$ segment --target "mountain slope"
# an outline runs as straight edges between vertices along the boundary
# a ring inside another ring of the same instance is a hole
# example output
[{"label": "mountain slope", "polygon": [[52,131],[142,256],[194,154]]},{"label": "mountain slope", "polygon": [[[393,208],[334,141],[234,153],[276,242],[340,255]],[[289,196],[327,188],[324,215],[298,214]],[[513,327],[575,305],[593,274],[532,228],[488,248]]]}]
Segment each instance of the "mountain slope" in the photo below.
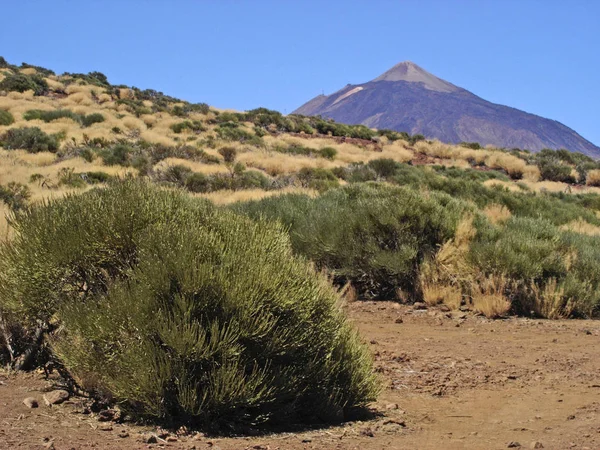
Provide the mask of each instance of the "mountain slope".
[{"label": "mountain slope", "polygon": [[411,62],[403,62],[371,81],[363,84],[349,85],[329,96],[319,95],[294,111],[295,114],[324,116],[347,124],[361,124],[380,129],[386,128],[413,134],[417,133],[451,143],[465,141],[505,148],[514,147],[536,151],[546,148],[558,149],[562,148],[583,153],[596,158],[600,157],[600,148],[585,139],[574,131],[561,123],[509,107],[488,102],[466,90],[434,76]]}]

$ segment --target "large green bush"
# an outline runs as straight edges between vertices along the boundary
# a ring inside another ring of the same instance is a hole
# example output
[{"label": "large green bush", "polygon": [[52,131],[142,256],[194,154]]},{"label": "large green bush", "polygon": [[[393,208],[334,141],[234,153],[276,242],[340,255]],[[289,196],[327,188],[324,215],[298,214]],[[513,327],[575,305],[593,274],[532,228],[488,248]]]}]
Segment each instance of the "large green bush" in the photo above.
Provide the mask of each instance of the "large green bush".
[{"label": "large green bush", "polygon": [[337,305],[338,293],[303,260],[293,256],[289,240],[279,225],[253,221],[176,192],[159,190],[143,183],[129,180],[111,187],[30,208],[15,218],[15,238],[0,248],[0,309],[23,323],[61,323],[51,340],[53,350],[77,381],[95,394],[117,402],[134,417],[209,425],[217,423],[305,420],[340,418],[343,411],[373,401],[377,388],[368,351],[345,320]]},{"label": "large green bush", "polygon": [[362,296],[388,299],[396,297],[396,290],[400,289],[414,298],[418,297],[417,277],[418,265],[425,257],[434,253],[439,245],[453,237],[457,224],[470,207],[443,194],[422,194],[411,189],[372,184],[357,184],[340,189],[330,190],[319,197],[312,199],[304,195],[292,194],[236,205],[234,209],[255,218],[262,217],[280,221],[289,228],[293,247],[296,252],[315,262],[318,267],[328,269],[340,285],[350,280]]},{"label": "large green bush", "polygon": [[24,149],[31,153],[36,153],[44,151],[56,152],[60,146],[56,136],[47,134],[37,127],[22,127],[20,128],[14,128],[7,130],[4,134],[0,136],[0,144],[6,149]]},{"label": "large green bush", "polygon": [[27,75],[19,73],[13,73],[15,74],[10,74],[0,82],[0,91],[9,91],[24,92],[30,90],[34,91],[34,94],[38,96],[43,95],[48,91],[48,85],[45,79],[38,75]]}]

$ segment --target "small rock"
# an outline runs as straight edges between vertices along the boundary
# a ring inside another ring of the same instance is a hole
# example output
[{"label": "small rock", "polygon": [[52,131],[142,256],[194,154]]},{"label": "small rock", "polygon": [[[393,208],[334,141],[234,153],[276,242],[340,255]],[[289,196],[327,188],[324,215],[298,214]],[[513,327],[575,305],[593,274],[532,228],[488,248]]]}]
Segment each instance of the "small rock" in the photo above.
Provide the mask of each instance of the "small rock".
[{"label": "small rock", "polygon": [[98,420],[102,422],[110,421],[114,419],[115,415],[115,410],[109,409],[107,410],[103,410],[98,413]]},{"label": "small rock", "polygon": [[567,420],[574,420],[576,418],[575,415],[571,415],[567,417]]},{"label": "small rock", "polygon": [[378,341],[374,340],[372,340],[371,339],[370,344],[374,345],[378,344]]},{"label": "small rock", "polygon": [[175,436],[168,436],[167,438],[166,436],[166,441],[169,442],[177,442],[178,440],[179,439]]},{"label": "small rock", "polygon": [[427,309],[427,305],[425,303],[421,302],[415,302],[413,305],[413,309],[416,310],[425,310]]},{"label": "small rock", "polygon": [[369,427],[366,428],[360,431],[360,434],[366,436],[370,437],[374,437],[374,434],[371,428]]},{"label": "small rock", "polygon": [[513,441],[508,444],[507,448],[517,448],[521,447],[521,444],[519,442]]},{"label": "small rock", "polygon": [[46,405],[49,406],[62,403],[66,400],[68,400],[70,396],[68,392],[64,390],[56,390],[47,393],[43,395],[44,400]]},{"label": "small rock", "polygon": [[534,441],[533,443],[532,441],[530,448],[535,449],[545,448],[544,447],[542,443],[538,441]]},{"label": "small rock", "polygon": [[394,404],[387,404],[385,407],[386,410],[395,410],[399,409],[399,407],[397,403],[392,403]]},{"label": "small rock", "polygon": [[144,443],[153,444],[158,442],[157,437],[157,436],[151,433],[142,436],[142,440]]},{"label": "small rock", "polygon": [[38,401],[34,398],[32,397],[28,397],[24,399],[23,402],[28,408],[37,408],[39,405]]},{"label": "small rock", "polygon": [[44,448],[50,450],[55,450],[55,446],[53,441],[50,441],[44,444]]},{"label": "small rock", "polygon": [[403,319],[400,317],[399,317],[395,319],[395,323],[398,324],[399,324],[403,323]]},{"label": "small rock", "polygon": [[450,312],[450,308],[446,305],[445,304],[441,304],[440,306],[439,304],[439,310],[442,312]]},{"label": "small rock", "polygon": [[124,430],[121,430],[118,435],[119,438],[125,438],[129,437],[129,435],[128,431]]},{"label": "small rock", "polygon": [[113,429],[113,427],[109,424],[102,424],[104,425],[100,425],[98,429],[101,431],[112,431]]}]

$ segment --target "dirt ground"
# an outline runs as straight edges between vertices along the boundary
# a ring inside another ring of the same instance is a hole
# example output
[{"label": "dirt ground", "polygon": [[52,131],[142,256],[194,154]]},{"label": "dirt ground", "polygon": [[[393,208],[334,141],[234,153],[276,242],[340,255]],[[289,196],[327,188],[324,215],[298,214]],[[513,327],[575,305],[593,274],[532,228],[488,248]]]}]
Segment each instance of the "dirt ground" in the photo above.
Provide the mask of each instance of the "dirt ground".
[{"label": "dirt ground", "polygon": [[[378,415],[372,420],[307,431],[249,437],[227,438],[195,434],[177,435],[126,423],[102,422],[96,414],[86,414],[79,399],[73,398],[62,405],[47,407],[42,400],[43,391],[51,387],[41,374],[0,374],[0,448],[45,449],[142,449],[146,448],[219,449],[501,449],[505,448],[600,449],[600,323],[596,321],[552,321],[517,318],[493,321],[468,313],[442,311],[438,309],[420,310],[388,302],[355,302],[348,307],[349,313],[376,356],[376,366],[385,387],[378,401],[373,407]],[[38,408],[30,409],[22,403],[25,397],[34,397],[41,403]]]}]

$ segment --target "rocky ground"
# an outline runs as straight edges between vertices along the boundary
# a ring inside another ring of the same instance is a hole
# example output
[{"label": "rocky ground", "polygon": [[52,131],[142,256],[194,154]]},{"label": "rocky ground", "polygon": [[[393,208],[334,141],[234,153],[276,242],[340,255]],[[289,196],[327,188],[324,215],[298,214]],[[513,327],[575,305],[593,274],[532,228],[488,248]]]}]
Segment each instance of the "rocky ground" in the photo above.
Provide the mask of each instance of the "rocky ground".
[{"label": "rocky ground", "polygon": [[600,323],[592,321],[551,321],[516,318],[493,321],[465,312],[456,312],[408,307],[389,302],[355,302],[348,307],[349,313],[376,356],[376,366],[385,387],[378,402],[373,406],[374,418],[364,422],[351,422],[335,427],[249,437],[208,436],[189,432],[176,433],[115,421],[110,412],[95,413],[89,410],[84,399],[73,397],[66,400],[42,374],[0,374],[0,448],[49,449],[143,449],[147,448],[216,449],[485,449],[519,448],[574,449],[600,449]]}]

